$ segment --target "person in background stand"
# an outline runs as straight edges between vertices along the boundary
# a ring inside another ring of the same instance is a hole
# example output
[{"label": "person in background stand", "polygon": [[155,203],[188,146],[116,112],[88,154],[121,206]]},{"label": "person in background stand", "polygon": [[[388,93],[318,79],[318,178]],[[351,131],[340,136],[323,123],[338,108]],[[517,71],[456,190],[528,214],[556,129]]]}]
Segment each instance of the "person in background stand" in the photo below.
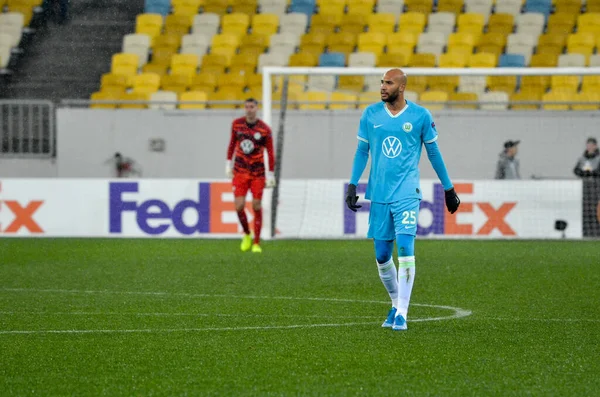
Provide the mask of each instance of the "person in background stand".
[{"label": "person in background stand", "polygon": [[499,154],[499,158],[496,169],[495,179],[506,180],[514,180],[521,179],[519,171],[519,161],[516,157],[518,150],[518,145],[520,141],[513,141],[509,140],[504,143],[504,150]]},{"label": "person in background stand", "polygon": [[600,151],[598,147],[596,138],[591,137],[587,139],[586,145],[586,149],[583,154],[578,160],[574,170],[575,175],[582,177],[591,177],[600,178]]}]

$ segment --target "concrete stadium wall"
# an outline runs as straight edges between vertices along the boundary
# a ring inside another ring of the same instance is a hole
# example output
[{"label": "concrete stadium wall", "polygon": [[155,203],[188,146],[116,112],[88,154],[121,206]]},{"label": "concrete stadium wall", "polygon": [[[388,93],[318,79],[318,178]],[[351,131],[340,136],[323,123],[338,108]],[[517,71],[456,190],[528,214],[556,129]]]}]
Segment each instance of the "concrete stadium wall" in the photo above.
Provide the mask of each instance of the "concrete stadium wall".
[{"label": "concrete stadium wall", "polygon": [[[241,111],[220,110],[199,112],[149,110],[97,110],[64,108],[57,111],[58,152],[56,172],[45,170],[38,175],[31,175],[31,165],[24,175],[8,174],[0,167],[0,176],[110,177],[115,174],[109,159],[117,151],[135,160],[143,172],[143,177],[164,178],[223,178],[225,156],[232,118],[241,116]],[[505,140],[518,139],[522,141],[520,148],[521,170],[523,178],[532,177],[573,178],[572,169],[583,150],[587,136],[600,136],[597,126],[600,114],[589,112],[495,112],[473,111],[440,111],[433,114],[440,135],[439,143],[452,179],[487,179],[493,177],[498,154]],[[356,131],[361,111],[289,111],[286,120],[282,177],[287,178],[348,178],[356,145]],[[422,178],[436,178],[424,152],[421,165]],[[162,152],[150,151],[150,140],[163,139],[166,149]],[[277,114],[272,127],[276,136],[279,123]]]}]

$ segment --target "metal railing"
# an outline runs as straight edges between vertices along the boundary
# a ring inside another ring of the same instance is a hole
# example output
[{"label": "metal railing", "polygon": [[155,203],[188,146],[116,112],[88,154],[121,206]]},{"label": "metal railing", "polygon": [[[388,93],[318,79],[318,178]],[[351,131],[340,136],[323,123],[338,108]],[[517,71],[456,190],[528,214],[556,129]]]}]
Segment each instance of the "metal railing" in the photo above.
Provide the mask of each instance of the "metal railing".
[{"label": "metal railing", "polygon": [[0,100],[0,157],[50,158],[55,156],[56,137],[55,130],[55,106],[51,101],[33,100]]}]

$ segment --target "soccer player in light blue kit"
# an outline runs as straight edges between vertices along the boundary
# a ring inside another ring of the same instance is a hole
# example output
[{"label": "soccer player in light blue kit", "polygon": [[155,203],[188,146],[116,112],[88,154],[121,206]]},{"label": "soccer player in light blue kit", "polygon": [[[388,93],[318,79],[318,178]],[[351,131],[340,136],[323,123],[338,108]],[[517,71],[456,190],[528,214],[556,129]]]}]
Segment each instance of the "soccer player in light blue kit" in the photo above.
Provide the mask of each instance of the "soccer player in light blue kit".
[{"label": "soccer player in light blue kit", "polygon": [[[391,69],[384,74],[381,84],[381,102],[368,106],[362,115],[358,132],[358,146],[354,160],[350,183],[347,190],[346,201],[348,208],[355,211],[362,206],[357,204],[356,186],[366,166],[370,153],[372,160],[365,198],[371,200],[368,237],[374,239],[376,259],[380,278],[391,298],[392,306],[382,326],[398,330],[407,330],[406,320],[415,274],[415,257],[414,248],[420,202],[422,198],[418,165],[424,144],[428,157],[444,188],[446,207],[451,214],[457,211],[460,201],[453,187],[437,144],[438,135],[430,111],[403,98],[407,80],[406,75],[399,69]],[[399,265],[397,270],[392,255],[395,240],[397,244]]]}]

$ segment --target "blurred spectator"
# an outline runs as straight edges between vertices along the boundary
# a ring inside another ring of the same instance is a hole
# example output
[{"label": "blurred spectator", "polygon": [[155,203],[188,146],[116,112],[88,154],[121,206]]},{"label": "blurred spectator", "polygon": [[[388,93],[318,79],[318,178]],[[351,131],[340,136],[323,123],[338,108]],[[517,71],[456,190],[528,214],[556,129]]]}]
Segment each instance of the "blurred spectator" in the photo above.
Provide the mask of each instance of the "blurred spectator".
[{"label": "blurred spectator", "polygon": [[597,144],[597,139],[591,137],[587,139],[586,145],[586,149],[583,154],[579,159],[574,169],[575,174],[580,177],[593,177],[600,178],[600,151]]},{"label": "blurred spectator", "polygon": [[519,160],[515,158],[518,151],[518,145],[520,141],[513,141],[509,140],[504,143],[504,150],[500,153],[495,175],[495,179],[510,180],[520,179],[519,166]]}]

